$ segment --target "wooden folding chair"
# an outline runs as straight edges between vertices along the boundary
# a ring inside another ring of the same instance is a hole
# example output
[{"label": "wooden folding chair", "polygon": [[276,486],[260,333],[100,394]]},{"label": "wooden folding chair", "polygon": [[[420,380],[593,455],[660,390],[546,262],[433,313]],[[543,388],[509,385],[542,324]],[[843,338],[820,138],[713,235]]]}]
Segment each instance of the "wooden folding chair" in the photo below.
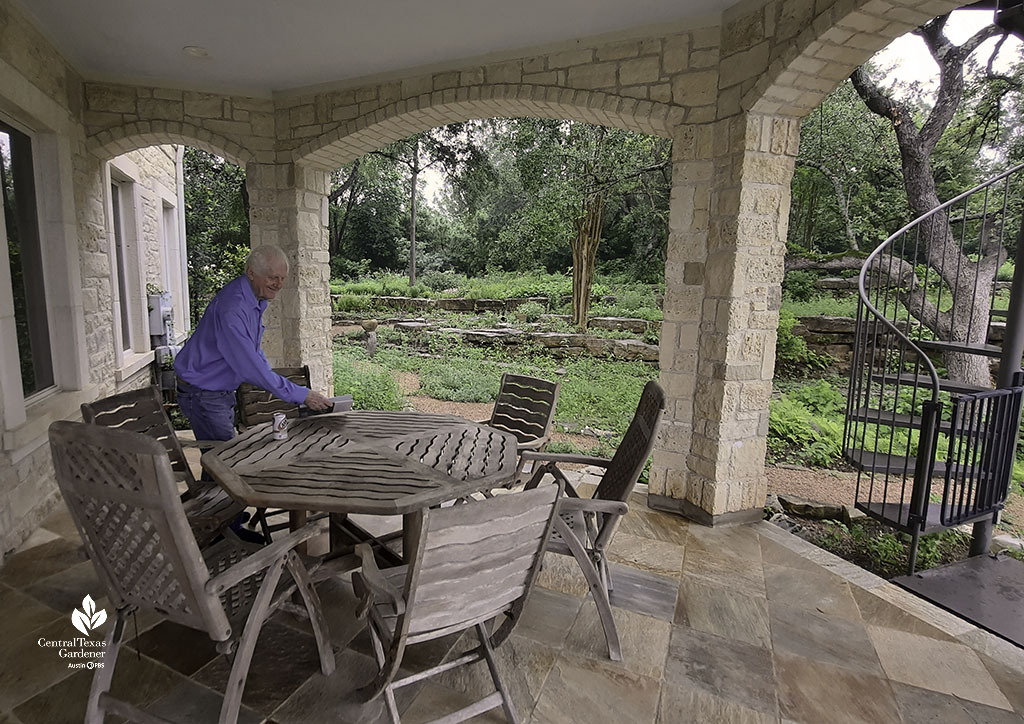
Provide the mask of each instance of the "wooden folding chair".
[{"label": "wooden folding chair", "polygon": [[[542,450],[548,441],[560,392],[560,383],[533,377],[506,373],[502,376],[498,395],[490,418],[480,423],[511,433],[517,438],[517,450],[520,455],[526,450]],[[520,457],[515,480],[520,478],[525,461]]]},{"label": "wooden folding chair", "polygon": [[[359,614],[366,617],[380,670],[373,682],[360,691],[367,700],[383,694],[393,724],[400,724],[394,690],[452,668],[485,660],[497,691],[485,698],[436,722],[457,722],[501,706],[509,723],[518,721],[492,651],[508,637],[520,617],[538,571],[545,544],[551,535],[556,503],[561,491],[560,483],[447,508],[425,510],[413,516],[411,547],[406,553],[408,564],[379,571],[371,548],[363,543],[357,547],[364,567],[352,577],[360,601]],[[456,660],[395,680],[407,646],[474,627],[480,646]]]},{"label": "wooden folding chair", "polygon": [[[60,420],[50,426],[49,435],[57,482],[116,615],[106,636],[104,666],[95,672],[86,709],[86,724],[101,724],[107,713],[132,721],[152,723],[166,721],[113,696],[109,693],[129,613],[145,609],[185,626],[207,632],[220,652],[233,660],[218,724],[235,724],[247,675],[262,623],[279,608],[306,614],[311,622],[323,675],[333,673],[335,662],[319,600],[307,572],[294,548],[322,531],[310,526],[266,546],[246,544],[228,532],[222,539],[201,550],[184,513],[167,450],[158,441],[143,434]],[[298,590],[305,607],[294,606],[289,599]],[[281,582],[285,569],[292,580],[287,585]]]},{"label": "wooden folding chair", "polygon": [[[156,439],[167,452],[175,477],[186,484],[187,490],[182,496],[186,516],[200,544],[204,544],[217,536],[241,515],[246,506],[235,501],[216,483],[196,480],[185,458],[182,441],[177,435],[165,411],[158,387],[149,387],[125,392],[80,405],[84,422],[110,428],[140,433]],[[188,441],[191,446],[216,445],[214,441]]]}]

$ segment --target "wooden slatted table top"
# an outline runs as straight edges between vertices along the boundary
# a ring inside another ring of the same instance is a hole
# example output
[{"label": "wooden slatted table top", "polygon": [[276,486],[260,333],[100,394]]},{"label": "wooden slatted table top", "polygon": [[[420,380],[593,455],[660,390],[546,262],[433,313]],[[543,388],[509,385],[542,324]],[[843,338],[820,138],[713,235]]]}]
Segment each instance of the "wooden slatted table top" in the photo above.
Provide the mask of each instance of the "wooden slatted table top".
[{"label": "wooden slatted table top", "polygon": [[273,440],[269,423],[259,425],[203,455],[202,466],[235,498],[252,506],[296,510],[392,515],[409,513],[508,482],[514,476],[517,462],[515,436],[454,416],[415,412],[353,411],[291,420],[286,440]]}]

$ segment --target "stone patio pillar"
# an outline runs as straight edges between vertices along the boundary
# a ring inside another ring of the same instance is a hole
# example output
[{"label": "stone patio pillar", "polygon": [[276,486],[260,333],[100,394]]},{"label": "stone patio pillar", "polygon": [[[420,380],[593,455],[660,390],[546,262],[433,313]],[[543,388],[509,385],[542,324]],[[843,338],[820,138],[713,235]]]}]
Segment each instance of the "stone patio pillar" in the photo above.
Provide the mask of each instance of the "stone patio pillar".
[{"label": "stone patio pillar", "polygon": [[676,135],[666,281],[665,316],[661,345],[661,379],[669,398],[665,425],[657,446],[650,481],[650,505],[712,525],[758,519],[766,497],[764,462],[790,196],[790,183],[799,142],[799,120],[761,115],[742,115],[704,126],[680,128]]},{"label": "stone patio pillar", "polygon": [[329,173],[313,167],[295,163],[277,164],[249,163],[246,168],[250,208],[250,234],[252,247],[275,243],[284,250],[290,262],[289,282],[265,313],[264,351],[272,366],[309,365],[313,389],[329,395],[333,390],[333,378],[330,333],[331,313],[329,286],[330,278],[326,215]]}]

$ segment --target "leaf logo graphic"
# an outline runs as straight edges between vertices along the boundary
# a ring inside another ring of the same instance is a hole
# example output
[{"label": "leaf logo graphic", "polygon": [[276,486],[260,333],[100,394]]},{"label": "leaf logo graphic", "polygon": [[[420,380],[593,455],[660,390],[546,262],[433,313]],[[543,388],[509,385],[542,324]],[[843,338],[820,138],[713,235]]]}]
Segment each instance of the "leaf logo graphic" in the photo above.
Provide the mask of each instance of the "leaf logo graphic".
[{"label": "leaf logo graphic", "polygon": [[88,636],[91,636],[91,631],[103,624],[107,617],[104,609],[96,610],[96,605],[91,596],[87,595],[82,602],[82,610],[74,609],[72,616],[72,622],[76,629]]}]

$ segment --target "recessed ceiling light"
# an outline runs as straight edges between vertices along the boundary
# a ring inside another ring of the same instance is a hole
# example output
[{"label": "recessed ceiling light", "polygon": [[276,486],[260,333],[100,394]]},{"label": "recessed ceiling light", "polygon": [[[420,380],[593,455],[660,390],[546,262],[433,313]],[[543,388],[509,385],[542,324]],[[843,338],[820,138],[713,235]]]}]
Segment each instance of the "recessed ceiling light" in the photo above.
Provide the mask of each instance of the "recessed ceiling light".
[{"label": "recessed ceiling light", "polygon": [[182,49],[183,53],[189,56],[197,58],[206,58],[210,57],[210,53],[206,48],[199,46],[184,46]]}]

